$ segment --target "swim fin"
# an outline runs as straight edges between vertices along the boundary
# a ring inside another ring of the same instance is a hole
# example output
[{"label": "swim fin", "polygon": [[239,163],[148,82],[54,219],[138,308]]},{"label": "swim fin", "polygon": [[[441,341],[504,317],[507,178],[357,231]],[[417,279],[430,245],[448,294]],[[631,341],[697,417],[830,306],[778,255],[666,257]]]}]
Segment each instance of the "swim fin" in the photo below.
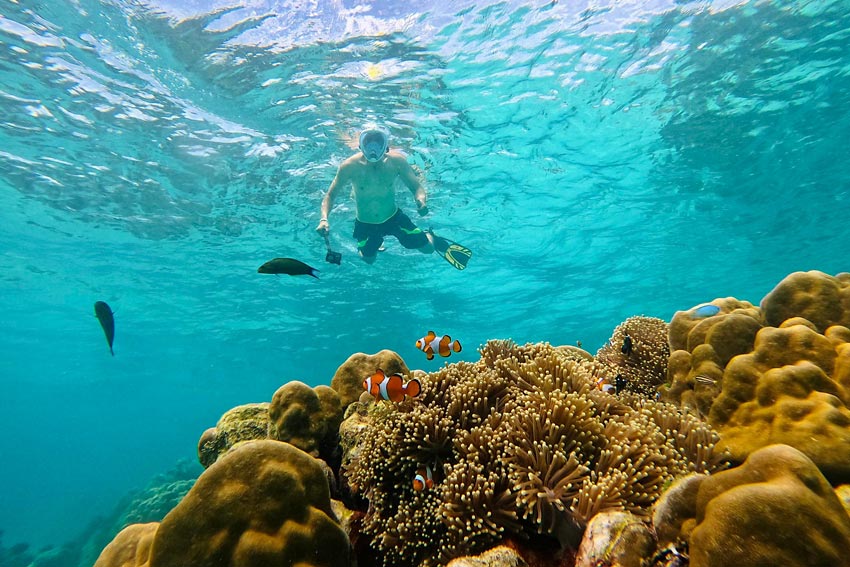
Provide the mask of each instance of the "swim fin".
[{"label": "swim fin", "polygon": [[442,237],[438,236],[429,230],[432,237],[435,249],[448,262],[454,267],[459,270],[464,270],[473,253],[466,247]]}]

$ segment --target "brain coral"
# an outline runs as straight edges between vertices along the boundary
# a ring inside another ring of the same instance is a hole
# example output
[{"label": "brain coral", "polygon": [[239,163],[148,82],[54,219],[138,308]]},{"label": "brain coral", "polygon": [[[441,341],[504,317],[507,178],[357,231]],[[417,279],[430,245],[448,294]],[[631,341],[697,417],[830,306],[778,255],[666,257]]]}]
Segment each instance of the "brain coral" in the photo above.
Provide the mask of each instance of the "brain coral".
[{"label": "brain coral", "polygon": [[[681,508],[681,512],[669,511],[665,514],[670,518],[693,517],[682,524],[691,526],[688,536],[691,567],[721,567],[731,565],[738,567],[776,566],[791,567],[837,567],[850,565],[850,519],[830,485],[817,468],[805,455],[786,445],[771,445],[752,453],[742,466],[712,475],[694,478],[671,506]],[[660,524],[659,529],[664,533],[668,528]]]},{"label": "brain coral", "polygon": [[781,281],[775,288],[762,299],[761,306],[766,324],[772,326],[778,326],[787,319],[794,317],[801,317],[810,321],[821,334],[830,326],[839,325],[850,327],[850,273],[840,273],[834,277],[818,271],[792,273]]},{"label": "brain coral", "polygon": [[727,365],[722,378],[722,390],[709,411],[710,422],[722,432],[720,446],[729,450],[735,460],[739,462],[756,449],[773,443],[785,443],[803,452],[817,464],[828,478],[837,481],[850,479],[850,389],[850,328],[834,326],[827,329],[824,335],[818,333],[811,323],[799,318],[786,321],[781,328],[765,327],[757,333],[753,353],[736,357]]},{"label": "brain coral", "polygon": [[331,383],[331,387],[339,394],[341,407],[345,408],[353,402],[358,400],[363,391],[362,385],[364,378],[372,374],[379,368],[384,370],[387,375],[398,373],[405,375],[409,375],[409,369],[398,354],[390,350],[385,349],[373,355],[369,355],[362,353],[356,353],[352,355],[337,369]]},{"label": "brain coral", "polygon": [[[351,486],[368,499],[369,505],[362,531],[371,537],[384,565],[410,566],[444,564],[458,556],[479,552],[506,534],[537,533],[569,545],[576,545],[588,520],[605,510],[625,510],[645,518],[665,483],[686,472],[713,470],[724,465],[712,450],[717,437],[709,427],[669,406],[631,394],[618,397],[594,389],[598,363],[575,361],[547,344],[518,346],[508,341],[489,341],[481,350],[481,359],[475,363],[458,362],[422,378],[423,392],[418,398],[397,404],[377,403],[370,412],[374,421],[362,436],[361,445],[348,473]],[[411,484],[416,472],[427,465],[434,471],[435,488],[415,492]]]},{"label": "brain coral", "polygon": [[281,441],[285,441],[315,456],[329,461],[337,446],[339,426],[342,420],[342,411],[338,394],[330,387],[321,385],[313,388],[299,381],[291,381],[278,389],[274,395],[269,410],[269,437]]},{"label": "brain coral", "polygon": [[[646,395],[654,395],[656,387],[664,383],[667,376],[667,362],[670,352],[668,341],[668,324],[659,318],[636,316],[627,319],[616,327],[609,341],[597,352],[596,359],[609,368],[609,382],[613,383],[615,375],[625,379],[626,389]],[[624,345],[624,340],[630,343],[628,351]]]},{"label": "brain coral", "polygon": [[234,567],[264,567],[270,565],[297,565],[301,567],[345,567],[349,566],[348,539],[332,512],[328,485],[322,468],[314,458],[290,444],[271,440],[262,440],[240,444],[224,455],[204,472],[184,499],[164,518],[157,531],[151,549],[150,567],[204,567],[214,565],[226,565]]}]

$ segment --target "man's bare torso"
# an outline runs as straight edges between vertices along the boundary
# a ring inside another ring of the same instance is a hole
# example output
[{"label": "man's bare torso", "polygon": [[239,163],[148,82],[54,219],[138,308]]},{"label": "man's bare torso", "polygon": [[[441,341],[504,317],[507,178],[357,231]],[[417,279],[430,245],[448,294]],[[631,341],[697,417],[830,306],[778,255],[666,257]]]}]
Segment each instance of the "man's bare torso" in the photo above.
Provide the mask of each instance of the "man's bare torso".
[{"label": "man's bare torso", "polygon": [[400,159],[404,160],[403,156],[392,152],[379,162],[375,163],[367,162],[361,153],[356,154],[344,162],[342,166],[353,187],[353,193],[356,209],[356,218],[361,222],[373,224],[381,224],[393,216],[397,210],[394,181],[400,176],[396,160]]}]

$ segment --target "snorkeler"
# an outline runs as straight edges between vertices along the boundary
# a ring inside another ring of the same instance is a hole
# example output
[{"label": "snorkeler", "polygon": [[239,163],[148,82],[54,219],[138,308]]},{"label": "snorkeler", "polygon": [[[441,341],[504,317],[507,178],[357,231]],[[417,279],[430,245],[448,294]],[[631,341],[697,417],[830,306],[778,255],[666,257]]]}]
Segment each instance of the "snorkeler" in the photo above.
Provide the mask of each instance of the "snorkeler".
[{"label": "snorkeler", "polygon": [[394,183],[399,178],[413,194],[420,217],[428,213],[426,191],[419,178],[402,153],[389,148],[389,135],[388,130],[370,123],[364,127],[359,137],[359,151],[341,163],[321,206],[321,219],[316,229],[319,234],[327,236],[329,229],[328,216],[338,191],[350,182],[352,186],[356,212],[354,235],[359,253],[363,260],[370,264],[374,262],[386,236],[395,236],[404,247],[430,253],[435,250],[457,269],[464,269],[471,255],[469,249],[417,227],[405,213],[396,205]]}]

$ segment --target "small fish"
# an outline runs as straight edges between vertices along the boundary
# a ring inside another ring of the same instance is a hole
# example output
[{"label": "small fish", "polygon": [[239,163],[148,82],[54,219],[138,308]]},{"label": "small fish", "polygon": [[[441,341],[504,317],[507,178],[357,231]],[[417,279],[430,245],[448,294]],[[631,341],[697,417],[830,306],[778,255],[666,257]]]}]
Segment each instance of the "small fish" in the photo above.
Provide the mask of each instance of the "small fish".
[{"label": "small fish", "polygon": [[714,385],[716,382],[716,380],[705,374],[701,374],[694,377],[696,383],[704,385]]},{"label": "small fish", "polygon": [[716,315],[720,312],[720,307],[710,304],[703,304],[696,307],[691,310],[691,317],[695,319],[704,318],[710,317]]},{"label": "small fish", "polygon": [[632,351],[633,343],[632,338],[627,334],[625,334],[621,348],[621,352],[627,356],[631,355]]},{"label": "small fish", "polygon": [[94,305],[95,316],[96,316],[104,332],[109,347],[110,353],[114,356],[113,346],[115,331],[113,312],[107,303],[102,301],[97,301]]},{"label": "small fish", "polygon": [[382,369],[377,369],[375,373],[363,380],[363,388],[378,400],[388,400],[394,402],[400,402],[404,400],[406,396],[411,397],[415,397],[419,395],[421,391],[421,384],[418,379],[414,378],[405,383],[402,375],[397,373],[387,376]]},{"label": "small fish", "polygon": [[415,344],[416,347],[426,353],[427,359],[432,360],[437,352],[441,357],[449,357],[452,351],[461,353],[462,347],[458,340],[453,341],[449,335],[444,335],[438,336],[432,331],[428,331],[427,335],[417,340]]},{"label": "small fish", "polygon": [[317,279],[319,279],[315,272],[319,271],[298,260],[290,258],[276,258],[266,262],[257,269],[258,273],[269,274],[286,274],[291,276],[302,275],[309,275]]},{"label": "small fish", "polygon": [[413,489],[416,491],[420,491],[433,488],[434,484],[433,472],[429,464],[418,468],[413,480]]},{"label": "small fish", "polygon": [[596,383],[596,388],[601,391],[611,394],[618,394],[626,388],[628,381],[619,374],[617,374],[613,384],[609,380],[607,376],[604,376],[598,379]]},{"label": "small fish", "polygon": [[621,392],[626,389],[627,385],[628,385],[628,381],[619,374],[616,375],[615,382],[615,393],[619,394]]}]

